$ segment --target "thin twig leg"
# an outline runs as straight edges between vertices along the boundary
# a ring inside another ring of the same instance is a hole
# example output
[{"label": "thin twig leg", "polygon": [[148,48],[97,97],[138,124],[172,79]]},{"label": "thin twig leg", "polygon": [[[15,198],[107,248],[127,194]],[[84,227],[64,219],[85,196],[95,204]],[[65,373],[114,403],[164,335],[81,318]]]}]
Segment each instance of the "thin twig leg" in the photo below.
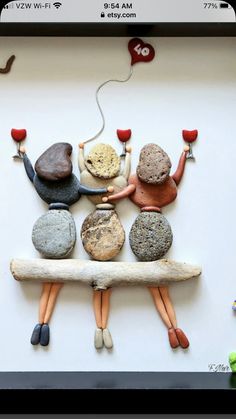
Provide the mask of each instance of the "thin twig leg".
[{"label": "thin twig leg", "polygon": [[51,289],[52,287],[52,283],[44,283],[42,287],[42,292],[39,305],[39,323],[42,324],[44,323],[44,319],[47,309],[48,302],[50,294]]},{"label": "thin twig leg", "polygon": [[174,328],[173,327],[167,312],[163,301],[161,295],[159,288],[151,287],[149,287],[149,289],[153,298],[156,307],[164,323],[168,329],[168,333],[169,339],[170,344],[173,349],[178,347],[179,346],[179,342]]},{"label": "thin twig leg", "polygon": [[168,287],[159,287],[160,294],[162,298],[164,304],[169,318],[172,325],[176,330],[177,327],[177,321],[175,311],[169,294],[169,290]]},{"label": "thin twig leg", "polygon": [[62,283],[54,283],[51,288],[50,295],[48,300],[47,309],[45,314],[43,323],[46,324],[48,324],[50,320],[54,310],[56,302],[58,296],[60,291],[64,284]]},{"label": "thin twig leg", "polygon": [[109,315],[110,307],[110,303],[111,289],[109,289],[107,290],[102,292],[102,328],[105,329],[107,328],[108,319]]},{"label": "thin twig leg", "polygon": [[93,291],[93,304],[95,317],[96,323],[98,328],[102,328],[102,292],[100,291]]}]

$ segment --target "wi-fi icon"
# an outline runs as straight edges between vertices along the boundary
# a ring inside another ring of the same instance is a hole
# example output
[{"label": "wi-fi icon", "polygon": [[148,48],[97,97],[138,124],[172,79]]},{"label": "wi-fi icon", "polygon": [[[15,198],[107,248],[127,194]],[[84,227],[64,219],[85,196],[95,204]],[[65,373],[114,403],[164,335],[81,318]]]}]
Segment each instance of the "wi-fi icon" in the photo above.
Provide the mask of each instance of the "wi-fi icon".
[{"label": "wi-fi icon", "polygon": [[53,6],[58,9],[62,6],[62,3],[58,2],[54,2],[56,3],[53,3]]}]

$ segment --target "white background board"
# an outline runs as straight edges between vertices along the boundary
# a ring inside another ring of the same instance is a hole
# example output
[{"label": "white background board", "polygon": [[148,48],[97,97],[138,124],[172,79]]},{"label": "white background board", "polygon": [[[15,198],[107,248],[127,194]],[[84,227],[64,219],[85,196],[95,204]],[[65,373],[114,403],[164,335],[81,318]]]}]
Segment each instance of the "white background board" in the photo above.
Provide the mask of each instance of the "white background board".
[{"label": "white background board", "polygon": [[[69,141],[73,146],[74,171],[77,175],[77,144],[97,132],[101,123],[94,96],[97,86],[107,79],[125,77],[129,70],[128,39],[122,38],[1,38],[0,45],[2,67],[12,52],[18,56],[10,75],[0,77],[0,146],[1,234],[0,299],[1,332],[0,371],[208,371],[209,364],[227,364],[228,353],[236,348],[235,319],[230,306],[235,297],[235,257],[236,241],[234,168],[236,159],[235,122],[236,80],[236,38],[156,38],[148,39],[157,49],[157,58],[152,63],[135,65],[133,78],[126,84],[115,84],[107,86],[102,93],[101,100],[107,123],[105,133],[96,141],[112,143],[119,153],[122,147],[116,138],[116,128],[132,128],[133,172],[137,164],[140,147],[149,142],[156,142],[167,151],[175,168],[184,144],[181,137],[181,129],[199,129],[199,141],[194,147],[196,163],[188,162],[177,200],[163,211],[173,229],[174,241],[168,257],[181,261],[202,265],[203,273],[200,279],[170,286],[179,324],[190,338],[191,346],[188,351],[170,349],[166,330],[154,308],[151,297],[145,288],[114,289],[109,324],[115,344],[114,351],[97,353],[93,346],[95,324],[92,309],[92,289],[81,285],[66,285],[62,291],[51,324],[51,342],[48,348],[33,348],[29,342],[32,330],[37,321],[38,303],[41,286],[37,284],[20,284],[14,281],[9,271],[9,263],[12,257],[24,258],[39,257],[31,242],[31,231],[34,223],[47,209],[27,179],[22,165],[13,161],[11,157],[15,152],[15,146],[10,136],[10,128],[28,128],[28,138],[25,144],[33,164],[46,148],[58,141]],[[78,232],[77,245],[73,256],[86,259],[79,233],[84,218],[94,209],[84,196],[72,209]],[[129,200],[117,204],[117,210],[127,233],[139,211]],[[135,260],[127,241],[117,260]]]}]

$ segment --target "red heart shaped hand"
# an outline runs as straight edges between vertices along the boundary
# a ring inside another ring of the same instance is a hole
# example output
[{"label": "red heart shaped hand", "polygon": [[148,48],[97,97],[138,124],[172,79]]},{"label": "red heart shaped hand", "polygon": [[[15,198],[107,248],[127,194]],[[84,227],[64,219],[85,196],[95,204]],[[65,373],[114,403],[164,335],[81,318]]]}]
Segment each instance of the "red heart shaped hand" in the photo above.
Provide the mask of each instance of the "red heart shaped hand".
[{"label": "red heart shaped hand", "polygon": [[149,62],[153,60],[155,56],[155,51],[151,44],[145,44],[141,39],[137,38],[134,38],[129,41],[128,48],[131,55],[132,60],[131,61],[131,65],[133,65],[138,62]]},{"label": "red heart shaped hand", "polygon": [[12,129],[11,131],[11,135],[13,139],[17,142],[21,142],[22,141],[26,138],[27,134],[27,131],[24,129]]}]

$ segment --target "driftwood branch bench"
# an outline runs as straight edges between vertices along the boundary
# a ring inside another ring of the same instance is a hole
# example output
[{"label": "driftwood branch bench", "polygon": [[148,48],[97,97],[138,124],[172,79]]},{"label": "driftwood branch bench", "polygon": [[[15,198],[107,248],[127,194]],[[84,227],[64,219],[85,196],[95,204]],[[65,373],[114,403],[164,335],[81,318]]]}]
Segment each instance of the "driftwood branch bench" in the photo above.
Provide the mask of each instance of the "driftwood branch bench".
[{"label": "driftwood branch bench", "polygon": [[182,281],[197,277],[202,273],[200,267],[164,259],[152,262],[101,262],[84,260],[68,259],[59,260],[37,259],[26,260],[16,259],[11,260],[11,271],[14,278],[19,281],[57,282],[80,282],[91,286],[97,290],[104,290],[110,287],[125,286],[149,286],[154,287]]}]

